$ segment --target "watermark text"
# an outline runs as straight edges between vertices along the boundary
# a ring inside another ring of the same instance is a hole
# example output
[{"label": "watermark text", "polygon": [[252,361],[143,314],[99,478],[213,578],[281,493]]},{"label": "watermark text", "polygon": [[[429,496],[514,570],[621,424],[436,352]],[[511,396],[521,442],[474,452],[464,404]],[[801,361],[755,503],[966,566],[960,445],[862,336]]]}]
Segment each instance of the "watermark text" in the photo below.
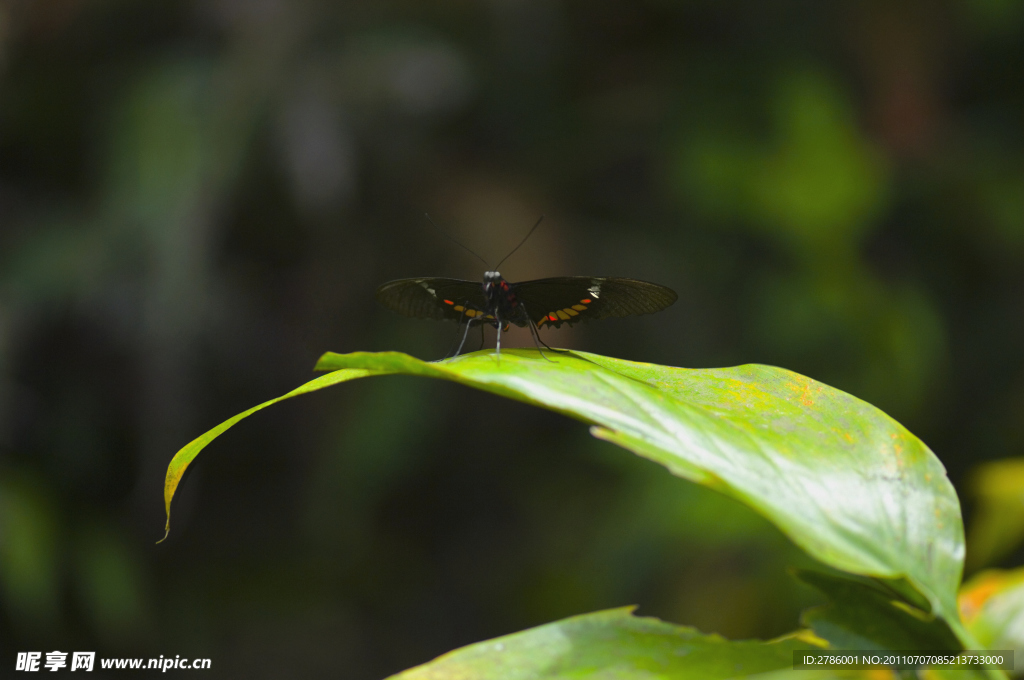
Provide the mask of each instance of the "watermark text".
[{"label": "watermark text", "polygon": [[54,650],[49,652],[30,651],[17,653],[15,670],[25,672],[54,672],[63,670],[92,672],[96,667],[106,670],[159,670],[165,673],[169,670],[205,670],[211,668],[211,658],[190,658],[177,655],[170,657],[144,658],[102,657],[97,661],[96,652],[68,652]]}]

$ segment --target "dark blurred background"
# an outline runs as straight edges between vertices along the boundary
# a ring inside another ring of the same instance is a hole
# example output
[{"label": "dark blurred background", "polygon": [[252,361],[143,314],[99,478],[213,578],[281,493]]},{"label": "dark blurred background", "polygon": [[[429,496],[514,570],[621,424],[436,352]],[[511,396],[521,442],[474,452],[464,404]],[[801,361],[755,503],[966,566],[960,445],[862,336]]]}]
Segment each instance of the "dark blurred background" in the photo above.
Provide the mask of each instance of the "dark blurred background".
[{"label": "dark blurred background", "polygon": [[932,446],[961,492],[978,462],[1021,454],[1024,442],[1024,4],[1013,0],[815,2],[779,0],[454,0],[431,2],[8,0],[0,3],[0,658],[6,669],[17,650],[95,650],[100,655],[212,657],[214,677],[382,677],[460,645],[585,611],[635,602],[642,612],[733,637],[773,637],[795,628],[800,609],[815,600],[785,573],[801,556],[774,528],[745,509],[591,437],[581,423],[451,384],[398,377],[359,381],[276,406],[222,436],[200,456],[179,494],[171,537],[162,545],[162,476],[175,451],[215,423],[304,382],[322,351],[401,350],[429,360],[445,355],[456,327],[402,318],[375,306],[373,290],[388,279],[424,275],[479,279],[484,266],[426,224],[424,211],[493,263],[513,247],[542,213],[546,222],[501,271],[511,280],[570,274],[631,276],[672,286],[680,301],[663,314],[547,332],[548,343],[627,358],[697,368],[759,361],[795,369],[881,406]]}]

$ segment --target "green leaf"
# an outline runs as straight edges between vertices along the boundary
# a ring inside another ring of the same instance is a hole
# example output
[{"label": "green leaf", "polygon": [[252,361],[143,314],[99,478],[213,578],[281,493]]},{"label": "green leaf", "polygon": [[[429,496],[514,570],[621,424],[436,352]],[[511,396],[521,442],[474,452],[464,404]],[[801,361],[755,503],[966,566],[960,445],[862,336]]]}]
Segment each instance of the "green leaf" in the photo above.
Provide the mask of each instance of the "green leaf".
[{"label": "green leaf", "polygon": [[392,676],[392,680],[468,680],[472,678],[500,678],[504,680],[565,680],[592,677],[613,680],[699,679],[704,680],[738,677],[793,666],[793,650],[813,647],[806,642],[791,639],[770,643],[755,641],[730,642],[716,635],[704,635],[692,628],[672,625],[653,618],[631,616],[632,608],[619,608],[573,617],[461,648],[428,663]]},{"label": "green leaf", "polygon": [[941,650],[960,651],[962,646],[945,621],[906,604],[874,581],[853,579],[811,570],[801,570],[796,574],[799,579],[821,591],[829,599],[829,604],[805,611],[801,622],[836,649],[890,651],[913,650]]},{"label": "green leaf", "polygon": [[[592,424],[594,434],[662,464],[677,475],[708,486],[739,500],[768,518],[813,558],[842,571],[909,584],[920,596],[913,599],[947,621],[969,647],[970,637],[959,624],[955,597],[961,574],[964,548],[959,502],[940,462],[920,440],[880,410],[848,394],[784,369],[753,364],[723,369],[684,369],[632,362],[579,352],[559,354],[549,361],[534,350],[506,350],[499,359],[489,350],[430,364],[398,352],[323,355],[316,368],[332,371],[281,398],[286,398],[366,375],[403,374],[442,378],[557,411]],[[264,403],[222,424],[183,448],[170,463],[165,488],[167,510],[185,468],[204,446],[238,420],[280,399]]]},{"label": "green leaf", "polygon": [[[800,622],[812,631],[813,635],[825,640],[834,648],[842,650],[875,650],[879,652],[932,651],[946,650],[950,652],[960,651],[964,646],[946,621],[907,604],[893,584],[849,575],[809,570],[799,570],[794,573],[799,579],[821,591],[830,600],[828,604],[805,611]],[[930,669],[925,677],[937,679],[954,678],[961,680],[1006,680],[1003,671],[964,666],[953,669]],[[908,666],[900,669],[899,677],[917,678],[916,669]],[[857,678],[836,670],[836,677]],[[872,677],[867,671],[861,671],[865,677]],[[794,679],[799,674],[793,671]]]}]

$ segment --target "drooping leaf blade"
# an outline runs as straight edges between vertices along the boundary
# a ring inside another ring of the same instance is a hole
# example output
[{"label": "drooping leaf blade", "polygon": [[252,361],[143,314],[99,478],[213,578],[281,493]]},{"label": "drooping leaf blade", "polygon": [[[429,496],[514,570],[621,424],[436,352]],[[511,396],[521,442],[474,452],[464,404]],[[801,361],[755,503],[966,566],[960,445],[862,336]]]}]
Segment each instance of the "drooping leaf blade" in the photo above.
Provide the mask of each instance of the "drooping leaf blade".
[{"label": "drooping leaf blade", "polygon": [[[920,440],[880,410],[848,394],[782,368],[754,365],[720,369],[683,369],[631,362],[580,352],[556,355],[550,362],[533,350],[510,350],[497,357],[489,350],[430,364],[398,352],[324,354],[316,368],[333,372],[281,397],[286,398],[361,376],[396,373],[446,379],[551,409],[595,425],[594,434],[667,466],[673,473],[737,498],[765,516],[814,558],[835,569],[912,585],[926,606],[948,622],[969,647],[969,637],[959,624],[955,602],[965,552],[959,502],[940,462]],[[181,473],[203,446],[242,417],[273,402],[267,402],[202,436],[177,454],[169,469],[165,497],[168,508]]]}]

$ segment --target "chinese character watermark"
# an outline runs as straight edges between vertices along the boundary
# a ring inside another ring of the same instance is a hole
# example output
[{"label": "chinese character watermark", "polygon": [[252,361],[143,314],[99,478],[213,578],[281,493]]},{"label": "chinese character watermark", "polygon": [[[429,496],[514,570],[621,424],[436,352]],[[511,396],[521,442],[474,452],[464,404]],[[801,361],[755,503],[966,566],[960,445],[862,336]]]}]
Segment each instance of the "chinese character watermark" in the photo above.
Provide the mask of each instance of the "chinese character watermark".
[{"label": "chinese character watermark", "polygon": [[44,665],[47,670],[54,672],[61,668],[65,668],[67,664],[66,661],[68,653],[55,650],[46,654],[46,662]]},{"label": "chinese character watermark", "polygon": [[16,666],[16,670],[21,671],[39,671],[39,666],[42,653],[40,652],[19,652],[17,655]]},{"label": "chinese character watermark", "polygon": [[82,670],[91,672],[93,670],[96,652],[73,652],[72,659],[71,671]]}]

